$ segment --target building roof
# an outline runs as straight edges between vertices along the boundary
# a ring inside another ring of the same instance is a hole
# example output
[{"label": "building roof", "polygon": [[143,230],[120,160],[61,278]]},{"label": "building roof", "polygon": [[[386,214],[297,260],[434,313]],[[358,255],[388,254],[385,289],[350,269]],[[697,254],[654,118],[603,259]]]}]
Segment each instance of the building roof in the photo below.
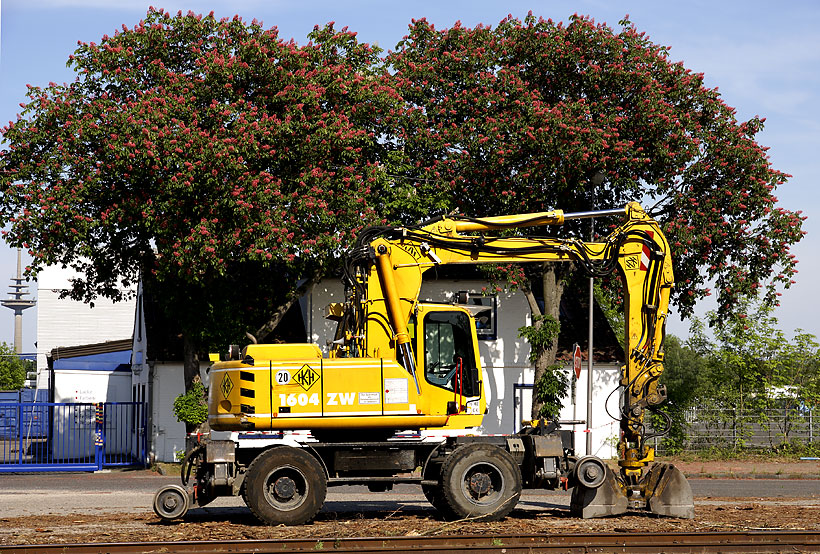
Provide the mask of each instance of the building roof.
[{"label": "building roof", "polygon": [[93,344],[65,347],[60,347],[52,349],[49,357],[55,361],[61,359],[113,353],[119,353],[127,351],[131,351],[133,344],[132,338],[123,339]]}]

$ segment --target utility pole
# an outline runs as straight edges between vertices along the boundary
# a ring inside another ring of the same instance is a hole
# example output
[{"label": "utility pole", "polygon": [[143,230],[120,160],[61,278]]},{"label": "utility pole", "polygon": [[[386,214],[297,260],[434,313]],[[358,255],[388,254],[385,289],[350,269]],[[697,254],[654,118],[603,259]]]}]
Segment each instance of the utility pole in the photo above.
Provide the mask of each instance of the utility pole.
[{"label": "utility pole", "polygon": [[[587,386],[586,440],[586,455],[592,455],[592,423],[593,401],[593,365],[594,361],[593,348],[593,318],[594,296],[594,279],[590,277],[589,282],[588,349]],[[591,178],[591,182],[593,186],[591,206],[594,211],[595,206],[595,187],[601,186],[607,177],[601,171],[597,171]],[[594,216],[591,220],[590,233],[590,242],[595,241],[594,220]]]},{"label": "utility pole", "polygon": [[11,289],[9,298],[0,302],[0,305],[12,309],[15,317],[14,340],[14,350],[16,354],[22,354],[22,312],[26,309],[32,307],[36,304],[36,300],[23,298],[29,294],[27,285],[24,285],[24,280],[22,276],[22,260],[21,249],[17,249],[17,274],[12,279]]},{"label": "utility pole", "polygon": [[[589,279],[589,312],[588,319],[589,323],[588,332],[588,355],[587,388],[586,436],[586,455],[592,455],[592,422],[593,400],[593,316],[594,294],[594,280],[591,276]],[[594,218],[591,221],[591,233],[590,242],[594,241]]]}]

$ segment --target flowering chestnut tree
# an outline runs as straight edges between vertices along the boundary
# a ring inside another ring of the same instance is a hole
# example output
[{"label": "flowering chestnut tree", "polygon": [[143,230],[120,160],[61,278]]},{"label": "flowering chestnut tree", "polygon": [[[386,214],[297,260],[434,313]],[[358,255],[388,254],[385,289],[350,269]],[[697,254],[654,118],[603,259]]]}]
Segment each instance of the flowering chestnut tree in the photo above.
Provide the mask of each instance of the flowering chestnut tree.
[{"label": "flowering chestnut tree", "polygon": [[[778,284],[788,288],[796,271],[796,262],[788,247],[801,239],[801,215],[778,206],[773,191],[789,177],[771,166],[764,149],[754,140],[764,121],[757,117],[741,123],[715,90],[705,87],[703,77],[670,60],[668,49],[654,43],[625,19],[617,30],[576,15],[566,24],[530,16],[521,21],[510,17],[494,27],[436,29],[424,19],[412,22],[408,35],[389,56],[397,89],[410,105],[397,140],[411,160],[405,176],[416,179],[424,196],[435,199],[442,212],[456,208],[474,216],[547,210],[554,207],[574,211],[619,207],[634,199],[647,205],[671,241],[677,285],[672,300],[682,316],[690,315],[696,302],[711,293],[708,287],[714,282],[721,317],[733,312],[741,297],[761,297],[766,304],[775,304]],[[538,266],[523,283],[538,328],[547,316],[556,317],[568,266]],[[556,336],[536,340],[542,350],[536,362],[536,381],[555,359]],[[560,233],[589,239],[589,223],[585,227],[569,225]],[[528,284],[543,286],[544,314]]]},{"label": "flowering chestnut tree", "polygon": [[0,158],[0,222],[9,226],[5,241],[28,248],[34,259],[29,275],[48,264],[60,264],[78,270],[70,296],[88,301],[99,295],[118,299],[142,271],[161,284],[186,339],[186,383],[192,380],[203,328],[213,335],[228,312],[240,311],[245,330],[256,331],[258,323],[250,324],[244,306],[225,300],[240,297],[247,303],[267,297],[270,303],[260,308],[268,313],[298,297],[297,284],[318,280],[361,227],[375,218],[369,187],[378,185],[381,118],[398,98],[377,71],[379,50],[357,41],[354,33],[328,25],[311,32],[311,42],[302,47],[255,22],[150,10],[144,20],[96,43],[81,43],[68,63],[78,75],[74,83],[30,88],[21,116],[2,130],[5,146]]}]

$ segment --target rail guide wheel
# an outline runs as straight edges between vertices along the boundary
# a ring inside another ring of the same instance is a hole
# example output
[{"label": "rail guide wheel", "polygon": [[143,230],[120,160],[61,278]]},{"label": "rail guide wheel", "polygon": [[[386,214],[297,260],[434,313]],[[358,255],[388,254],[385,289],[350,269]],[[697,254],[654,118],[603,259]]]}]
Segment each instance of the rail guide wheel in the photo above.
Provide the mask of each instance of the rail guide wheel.
[{"label": "rail guide wheel", "polygon": [[181,518],[186,514],[190,506],[190,497],[186,489],[179,485],[171,484],[160,489],[154,496],[153,507],[155,513],[164,521],[169,521]]}]

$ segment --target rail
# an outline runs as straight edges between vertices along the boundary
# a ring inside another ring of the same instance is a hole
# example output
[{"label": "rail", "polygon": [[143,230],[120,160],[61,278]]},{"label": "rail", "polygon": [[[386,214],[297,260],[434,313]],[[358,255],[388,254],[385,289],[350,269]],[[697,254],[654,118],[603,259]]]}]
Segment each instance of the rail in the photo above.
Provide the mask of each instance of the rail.
[{"label": "rail", "polygon": [[474,535],[419,537],[340,538],[204,541],[133,543],[36,545],[0,546],[3,553],[131,554],[154,552],[173,552],[185,554],[201,554],[289,552],[377,553],[409,551],[415,553],[457,553],[478,552],[514,554],[531,553],[571,552],[575,553],[644,552],[688,553],[693,552],[764,552],[783,551],[820,552],[820,535],[815,531],[777,531],[655,533],[621,533],[550,535]]}]

